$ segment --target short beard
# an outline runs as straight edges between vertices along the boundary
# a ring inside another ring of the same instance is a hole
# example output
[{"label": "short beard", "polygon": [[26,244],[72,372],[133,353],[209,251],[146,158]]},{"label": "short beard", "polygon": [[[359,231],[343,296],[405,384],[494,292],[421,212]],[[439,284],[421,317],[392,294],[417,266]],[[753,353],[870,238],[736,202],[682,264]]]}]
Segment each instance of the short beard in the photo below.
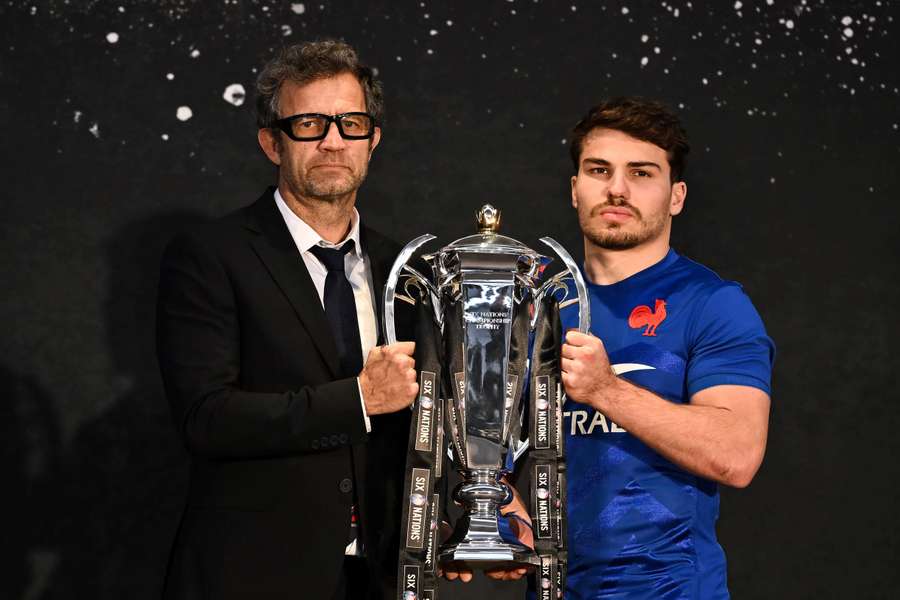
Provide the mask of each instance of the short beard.
[{"label": "short beard", "polygon": [[288,184],[294,193],[302,197],[329,203],[334,203],[346,197],[360,188],[367,174],[367,170],[364,165],[362,172],[354,173],[348,170],[344,176],[338,177],[297,177],[292,171],[284,174]]},{"label": "short beard", "polygon": [[[585,237],[596,246],[608,250],[616,251],[629,250],[657,237],[665,230],[666,221],[665,214],[651,221],[645,221],[642,215],[638,209],[623,202],[619,201],[595,206],[591,212],[585,216],[580,210],[578,214],[580,226]],[[631,210],[640,228],[636,231],[624,231],[618,223],[612,223],[597,228],[595,219],[599,217],[600,211],[610,206],[625,207]]]}]

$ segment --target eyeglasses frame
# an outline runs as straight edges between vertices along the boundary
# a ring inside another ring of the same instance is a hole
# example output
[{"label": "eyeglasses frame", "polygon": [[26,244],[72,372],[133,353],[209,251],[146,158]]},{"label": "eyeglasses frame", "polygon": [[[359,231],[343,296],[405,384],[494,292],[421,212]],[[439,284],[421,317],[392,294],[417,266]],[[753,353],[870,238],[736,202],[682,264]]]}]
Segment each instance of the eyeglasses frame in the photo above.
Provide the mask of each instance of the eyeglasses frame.
[{"label": "eyeglasses frame", "polygon": [[[320,113],[303,113],[279,119],[274,122],[276,127],[272,127],[282,130],[291,140],[299,142],[304,141],[318,141],[326,138],[330,130],[331,124],[335,123],[342,138],[348,140],[356,140],[369,139],[373,137],[378,124],[374,116],[365,112],[353,111],[332,115],[328,115]],[[299,137],[295,136],[292,130],[291,123],[303,117],[316,117],[326,119],[326,124],[324,130],[321,134],[313,137]],[[342,118],[356,115],[363,115],[369,118],[372,122],[371,131],[365,135],[352,135],[346,134],[341,123]]]}]

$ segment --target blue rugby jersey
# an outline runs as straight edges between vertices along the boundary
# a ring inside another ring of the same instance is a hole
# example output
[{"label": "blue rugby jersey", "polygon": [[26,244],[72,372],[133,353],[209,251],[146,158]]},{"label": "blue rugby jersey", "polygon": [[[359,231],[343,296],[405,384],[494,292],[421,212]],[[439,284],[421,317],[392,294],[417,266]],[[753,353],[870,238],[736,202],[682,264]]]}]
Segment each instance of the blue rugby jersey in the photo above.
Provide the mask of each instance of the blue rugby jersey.
[{"label": "blue rugby jersey", "polygon": [[[564,406],[567,461],[569,560],[566,599],[673,599],[710,600],[728,598],[725,555],[716,538],[715,527],[719,506],[718,484],[685,472],[589,406],[568,400]],[[672,402],[687,403],[698,390],[721,384],[747,385],[769,392],[774,347],[753,305],[737,283],[722,280],[714,272],[670,250],[662,261],[622,281],[609,285],[588,284],[591,306],[592,332],[604,342],[612,365],[622,377]],[[563,328],[577,327],[577,305],[562,309]]]}]

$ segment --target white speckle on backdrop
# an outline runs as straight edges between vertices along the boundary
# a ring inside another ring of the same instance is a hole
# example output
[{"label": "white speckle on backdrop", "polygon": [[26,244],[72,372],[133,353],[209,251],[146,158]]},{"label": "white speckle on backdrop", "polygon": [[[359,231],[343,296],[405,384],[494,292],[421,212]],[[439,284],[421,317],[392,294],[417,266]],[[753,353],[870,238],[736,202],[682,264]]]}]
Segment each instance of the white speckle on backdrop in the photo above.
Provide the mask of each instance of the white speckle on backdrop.
[{"label": "white speckle on backdrop", "polygon": [[98,123],[94,122],[89,128],[89,131],[94,137],[99,139],[100,136],[99,127]]},{"label": "white speckle on backdrop", "polygon": [[193,115],[191,108],[187,106],[179,106],[176,112],[177,119],[183,122],[189,120]]},{"label": "white speckle on backdrop", "polygon": [[169,135],[165,133],[164,132],[161,136],[161,139],[164,141],[168,141],[169,139]]},{"label": "white speckle on backdrop", "polygon": [[246,96],[246,92],[244,86],[239,83],[232,83],[226,87],[223,96],[224,100],[235,106],[240,106],[244,103]]},{"label": "white speckle on backdrop", "polygon": [[[686,83],[708,98],[712,107],[730,109],[744,118],[776,117],[786,98],[794,98],[788,87],[776,87],[768,100],[755,99],[759,106],[747,113],[747,106],[735,101],[738,87],[759,89],[760,77],[775,77],[779,85],[787,85],[791,76],[814,67],[823,70],[819,94],[900,96],[886,41],[891,38],[897,17],[885,12],[890,3],[874,0],[834,4],[821,0],[794,0],[790,2],[729,0],[716,10],[674,0],[632,5],[629,1],[593,4],[583,10],[577,0],[556,4],[534,0],[503,3],[504,9],[488,17],[483,25],[466,13],[448,11],[440,5],[417,0],[417,23],[402,21],[415,30],[410,38],[396,38],[384,56],[399,68],[425,60],[443,63],[449,59],[442,43],[468,44],[455,34],[472,34],[476,44],[467,60],[478,62],[476,69],[490,68],[522,80],[536,75],[514,61],[526,58],[514,36],[511,51],[506,38],[489,35],[491,29],[502,30],[514,22],[560,22],[568,26],[596,20],[596,26],[622,30],[627,47],[610,46],[600,59],[612,64],[597,71],[597,78],[613,80],[605,85],[611,93],[624,68],[640,70],[640,79],[656,77]],[[244,58],[219,48],[244,48],[252,36],[252,26],[261,25],[270,45],[269,52],[289,43],[288,36],[315,36],[317,31],[330,28],[329,19],[345,22],[349,17],[319,3],[258,1],[245,11],[237,0],[224,0],[225,10],[209,39],[185,31],[154,43],[153,48],[170,47],[182,60],[155,68],[169,82],[180,81],[165,94],[182,93],[180,83],[195,81],[201,51],[212,69],[215,63],[241,64]],[[196,12],[193,3],[180,1],[161,3],[161,9],[149,12],[113,3],[108,8],[113,18],[93,35],[112,45],[128,42],[121,50],[147,47],[146,35],[151,28],[159,35],[173,23]],[[223,89],[222,98],[235,108],[248,101],[248,93],[240,83],[223,86],[214,82],[211,89]],[[63,16],[58,7],[76,5],[70,0],[56,1],[48,8],[32,8],[42,18]],[[369,26],[376,17],[359,14],[362,37],[382,35]],[[89,125],[96,107],[82,104],[73,119]],[[161,110],[171,115],[165,107],[203,102],[192,97],[168,97]],[[399,12],[386,9],[376,16],[393,31]],[[700,49],[719,49],[710,61],[697,61]],[[125,55],[106,50],[107,60],[121,67]],[[117,123],[104,123],[104,141],[118,127]],[[724,60],[730,65],[725,74],[719,67]],[[239,82],[242,74],[224,75]],[[245,69],[255,74],[259,69],[248,64]],[[688,20],[675,21],[682,10]],[[66,24],[70,33],[75,33],[75,24]],[[78,12],[97,12],[85,7]]]}]

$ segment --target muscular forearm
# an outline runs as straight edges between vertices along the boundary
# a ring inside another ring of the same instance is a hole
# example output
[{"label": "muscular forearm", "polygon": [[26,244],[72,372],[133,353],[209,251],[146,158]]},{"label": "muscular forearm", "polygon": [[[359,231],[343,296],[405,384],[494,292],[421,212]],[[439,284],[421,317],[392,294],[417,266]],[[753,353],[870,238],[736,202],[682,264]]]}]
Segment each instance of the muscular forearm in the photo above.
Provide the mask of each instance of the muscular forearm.
[{"label": "muscular forearm", "polygon": [[[621,378],[616,378],[615,383],[591,395],[590,404],[666,458],[688,471],[705,478],[734,487],[744,487],[749,484],[760,465],[765,447],[765,427],[761,433],[758,420],[728,407],[701,403],[675,404]],[[765,395],[757,390],[735,390],[741,386],[721,386],[720,393]]]}]

